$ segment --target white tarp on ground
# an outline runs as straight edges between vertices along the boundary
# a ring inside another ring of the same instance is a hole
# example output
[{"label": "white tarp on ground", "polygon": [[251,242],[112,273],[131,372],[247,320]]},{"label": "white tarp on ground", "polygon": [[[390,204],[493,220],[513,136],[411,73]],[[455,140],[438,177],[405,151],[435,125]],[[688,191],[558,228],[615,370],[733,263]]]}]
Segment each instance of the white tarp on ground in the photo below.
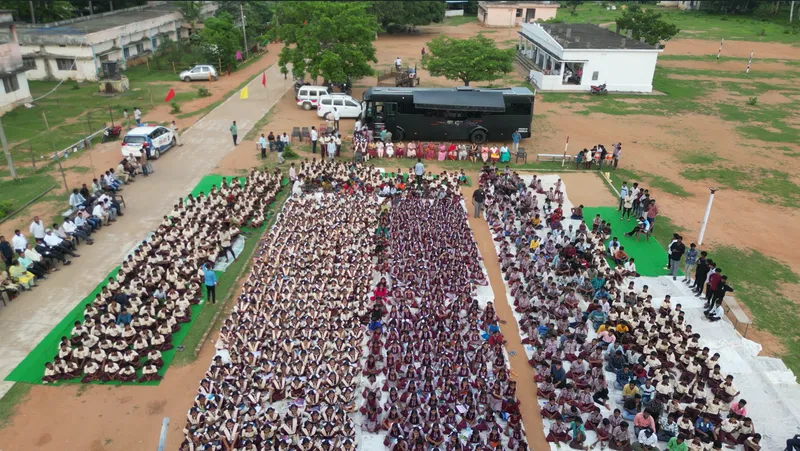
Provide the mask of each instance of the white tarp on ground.
[{"label": "white tarp on ground", "polygon": [[[741,393],[739,397],[748,400],[748,414],[753,420],[756,431],[762,435],[762,450],[777,451],[784,449],[786,439],[800,432],[800,389],[795,376],[780,359],[758,356],[761,346],[757,343],[742,337],[727,319],[712,323],[704,319],[702,306],[704,301],[694,296],[689,288],[679,280],[674,282],[670,276],[657,277],[642,277],[634,279],[637,291],[647,284],[654,299],[653,306],[657,309],[665,295],[671,295],[671,305],[682,304],[687,323],[693,325],[693,330],[701,335],[700,345],[710,347],[710,354],[719,353],[722,372],[734,375],[734,383]],[[605,372],[609,386],[612,409],[622,407],[616,402],[621,396],[621,392],[613,387],[614,373]],[[556,175],[542,175],[541,177],[545,192],[560,178]],[[565,195],[563,210],[568,217],[573,205]],[[562,223],[566,229],[572,223],[576,229],[580,221],[567,219]],[[595,432],[587,431],[587,445],[596,441]],[[508,301],[513,302],[507,283],[504,279]],[[545,435],[549,430],[550,420],[544,419]],[[611,412],[599,405],[604,416],[609,416]],[[530,359],[532,349],[528,344],[525,351]],[[543,205],[544,195],[538,194],[539,205]],[[523,315],[513,312],[518,324]],[[533,176],[523,176],[527,185]],[[550,229],[544,228],[538,235],[542,236]],[[569,362],[564,361],[565,370],[569,370]],[[590,339],[597,335],[590,329]],[[551,450],[560,449],[551,443]],[[494,243],[499,254],[499,242]],[[566,186],[562,185],[562,191],[567,192]],[[663,450],[665,443],[658,442]],[[539,400],[540,407],[545,400]]]}]

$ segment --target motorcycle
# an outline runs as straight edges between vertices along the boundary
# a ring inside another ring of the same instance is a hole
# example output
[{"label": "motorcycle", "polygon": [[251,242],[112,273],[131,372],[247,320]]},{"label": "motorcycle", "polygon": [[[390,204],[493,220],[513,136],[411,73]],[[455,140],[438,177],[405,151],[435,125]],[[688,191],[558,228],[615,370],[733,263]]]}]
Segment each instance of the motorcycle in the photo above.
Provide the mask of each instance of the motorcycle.
[{"label": "motorcycle", "polygon": [[607,95],[608,93],[607,86],[604,82],[604,84],[598,86],[592,85],[591,87],[591,91],[590,91],[592,95]]},{"label": "motorcycle", "polygon": [[101,142],[103,143],[107,141],[113,140],[117,138],[121,135],[122,130],[122,126],[114,126],[110,127],[107,127],[104,131],[102,135]]}]

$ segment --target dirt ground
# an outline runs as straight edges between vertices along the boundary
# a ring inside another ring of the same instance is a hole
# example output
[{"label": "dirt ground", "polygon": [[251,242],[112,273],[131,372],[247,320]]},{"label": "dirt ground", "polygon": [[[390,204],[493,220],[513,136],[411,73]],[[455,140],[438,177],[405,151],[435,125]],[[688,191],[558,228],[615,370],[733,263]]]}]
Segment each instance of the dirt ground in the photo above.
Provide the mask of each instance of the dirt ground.
[{"label": "dirt ground", "polygon": [[[171,368],[159,387],[113,387],[94,386],[32,387],[26,400],[19,405],[12,424],[0,431],[0,443],[3,451],[74,450],[103,451],[153,449],[157,443],[163,416],[171,419],[166,449],[176,449],[182,438],[181,430],[197,386],[214,352],[208,343],[194,364]],[[570,135],[570,152],[599,143],[623,142],[622,167],[648,173],[678,182],[694,196],[681,198],[655,191],[663,212],[687,230],[686,235],[695,239],[707,199],[708,183],[683,181],[676,175],[684,168],[679,158],[686,153],[712,153],[737,165],[770,168],[796,173],[798,161],[779,152],[760,155],[771,150],[762,143],[739,138],[732,125],[712,116],[688,115],[674,117],[582,115],[578,106],[572,109],[541,102],[537,104],[536,122],[537,136],[523,143],[530,153],[563,152],[564,136]],[[751,247],[789,264],[800,273],[800,255],[784,243],[787,236],[800,236],[800,222],[796,221],[796,211],[763,203],[755,194],[738,191],[718,191],[705,242]],[[493,243],[485,221],[469,219],[489,274],[499,316],[509,322],[500,327],[508,341],[513,375],[517,383],[525,424],[531,449],[545,449],[539,413],[535,401],[535,386],[507,300]],[[398,55],[411,65],[419,61],[421,47],[438,32],[465,38],[485,29],[471,23],[456,27],[437,26],[426,28],[424,34],[411,36],[382,36],[375,42],[380,68],[387,69]],[[597,175],[564,173],[563,178],[569,189],[568,195],[574,204],[605,205],[615,202]],[[323,123],[314,113],[298,109],[289,93],[279,103],[260,132],[289,133],[293,126],[309,126]],[[730,42],[726,42],[723,55],[746,57],[752,49],[761,58],[800,59],[798,49],[784,44]],[[253,139],[242,143],[218,165],[218,172],[232,174],[261,163]],[[689,39],[670,41],[664,54],[704,55],[717,53],[718,42]],[[275,61],[278,51],[273,48],[266,58],[245,70],[240,79],[224,78],[216,84],[228,82],[228,87],[214,86],[215,97],[196,101],[209,102]],[[94,167],[105,168],[118,159],[118,142],[96,147],[91,154]],[[780,343],[768,334],[751,329],[749,337],[763,344],[766,353],[781,352]],[[501,29],[486,35],[506,47],[516,43],[516,32]],[[421,70],[422,86],[454,86],[458,84],[441,78],[432,78]],[[166,104],[145,117],[151,120],[171,120]],[[90,173],[75,173],[69,183],[91,180]],[[86,154],[70,164],[90,167]],[[503,80],[510,86],[522,80],[516,75]],[[374,86],[374,80],[361,80],[357,86]],[[437,171],[436,164],[428,164],[428,170]],[[471,189],[465,189],[465,196],[471,196]]]}]

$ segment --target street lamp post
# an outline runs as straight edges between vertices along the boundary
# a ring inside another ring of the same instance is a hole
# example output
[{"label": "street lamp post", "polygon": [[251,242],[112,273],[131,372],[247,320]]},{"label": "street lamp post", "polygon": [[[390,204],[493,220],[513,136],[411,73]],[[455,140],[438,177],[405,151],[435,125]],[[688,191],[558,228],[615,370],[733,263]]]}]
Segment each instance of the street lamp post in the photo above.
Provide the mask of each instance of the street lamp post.
[{"label": "street lamp post", "polygon": [[715,188],[709,188],[710,193],[706,209],[699,234],[697,244],[698,246],[702,244],[708,220],[710,215],[711,209],[713,203],[715,192],[719,189]]}]

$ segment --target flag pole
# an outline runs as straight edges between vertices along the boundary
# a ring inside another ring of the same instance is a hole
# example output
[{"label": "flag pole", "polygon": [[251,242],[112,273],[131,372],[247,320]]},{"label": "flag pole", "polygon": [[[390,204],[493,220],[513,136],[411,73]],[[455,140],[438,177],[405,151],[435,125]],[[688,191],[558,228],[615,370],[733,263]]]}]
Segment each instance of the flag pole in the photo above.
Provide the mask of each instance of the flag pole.
[{"label": "flag pole", "polygon": [[566,140],[563,158],[562,161],[562,168],[564,167],[567,156],[568,146],[569,141],[569,137],[567,134]]}]

